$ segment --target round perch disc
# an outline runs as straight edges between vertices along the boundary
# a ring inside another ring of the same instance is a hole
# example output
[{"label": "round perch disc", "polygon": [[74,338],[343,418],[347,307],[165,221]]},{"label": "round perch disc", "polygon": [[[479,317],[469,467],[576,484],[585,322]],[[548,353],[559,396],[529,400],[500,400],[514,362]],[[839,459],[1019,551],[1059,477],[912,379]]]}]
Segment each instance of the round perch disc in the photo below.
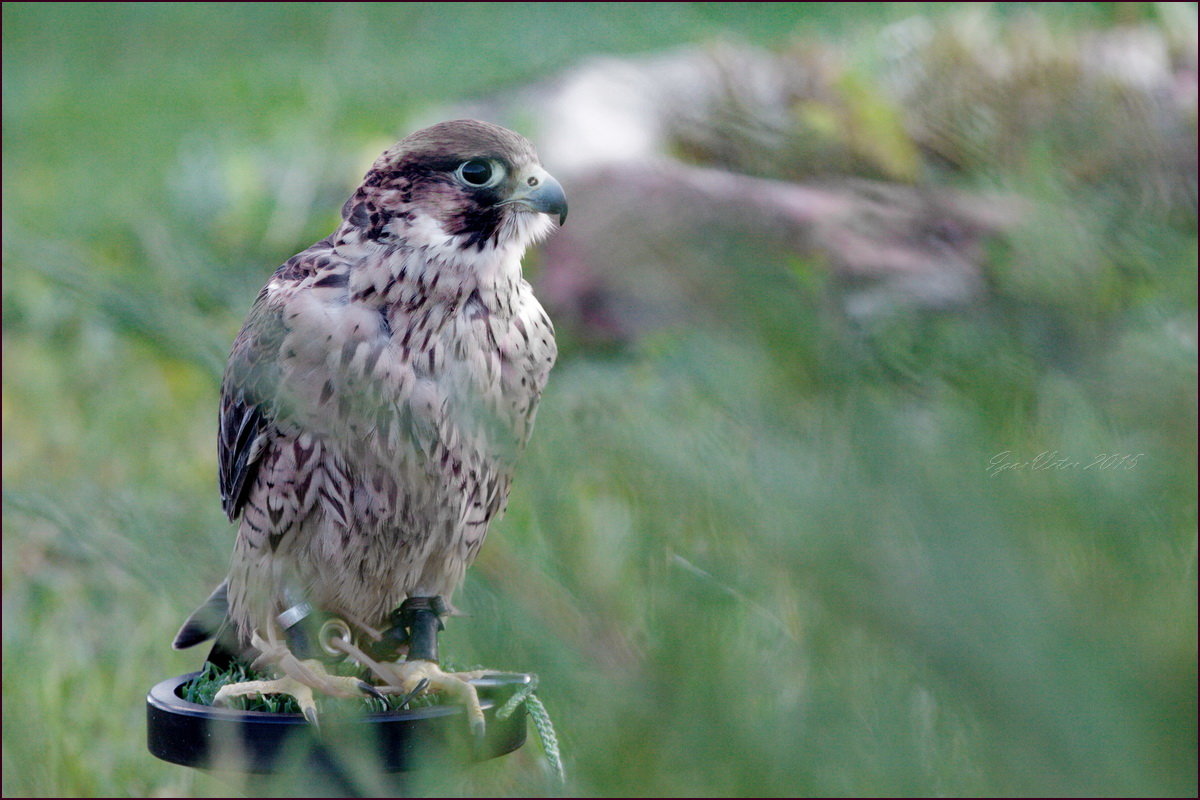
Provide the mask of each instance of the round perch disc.
[{"label": "round perch disc", "polygon": [[199,673],[192,673],[160,681],[147,695],[147,736],[150,753],[168,762],[205,769],[268,774],[304,764],[307,769],[323,772],[338,770],[338,749],[344,744],[361,753],[364,747],[375,747],[380,772],[390,773],[414,770],[424,762],[479,761],[507,754],[519,748],[526,739],[526,715],[524,703],[506,720],[496,720],[495,712],[516,690],[531,683],[532,675],[513,673],[498,674],[475,680],[486,721],[486,734],[480,742],[473,739],[462,706],[440,705],[409,710],[348,716],[322,715],[318,732],[299,714],[233,710],[197,704],[181,698],[180,689]]}]

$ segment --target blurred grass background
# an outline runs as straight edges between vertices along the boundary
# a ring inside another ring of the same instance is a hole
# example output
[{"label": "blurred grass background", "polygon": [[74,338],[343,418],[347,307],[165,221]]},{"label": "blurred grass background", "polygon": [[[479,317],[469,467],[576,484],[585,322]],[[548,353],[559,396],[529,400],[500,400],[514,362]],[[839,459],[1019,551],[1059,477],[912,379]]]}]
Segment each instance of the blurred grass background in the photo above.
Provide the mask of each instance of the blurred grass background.
[{"label": "blurred grass background", "polygon": [[[961,188],[1004,186],[1037,209],[988,254],[989,301],[967,313],[898,312],[848,327],[808,263],[779,265],[777,282],[730,301],[730,325],[658,332],[614,353],[568,345],[553,375],[504,520],[494,529],[460,599],[472,616],[450,623],[442,647],[454,660],[538,672],[568,760],[569,792],[589,795],[1196,794],[1196,197],[1164,206],[1080,178],[1069,166],[1073,142],[1043,136],[1000,159],[974,159],[946,180]],[[637,53],[729,35],[772,48],[799,34],[854,46],[905,15],[952,16],[954,7],[901,4],[91,5],[3,4],[3,791],[5,795],[214,795],[255,790],[154,760],[144,749],[143,695],[159,679],[197,668],[202,654],[169,650],[177,625],[224,574],[233,536],[216,500],[214,445],[219,372],[245,311],[274,266],[332,229],[341,203],[372,158],[433,106],[539,80],[591,53]],[[990,25],[1031,14],[1055,30],[1178,24],[1178,12],[1153,4],[1008,5],[983,12]],[[506,759],[415,787],[433,793],[524,794],[543,791],[533,745]],[[1005,450],[1025,460],[1051,449],[1086,465],[1099,453],[1144,453],[1133,468],[987,472],[989,460]]]}]

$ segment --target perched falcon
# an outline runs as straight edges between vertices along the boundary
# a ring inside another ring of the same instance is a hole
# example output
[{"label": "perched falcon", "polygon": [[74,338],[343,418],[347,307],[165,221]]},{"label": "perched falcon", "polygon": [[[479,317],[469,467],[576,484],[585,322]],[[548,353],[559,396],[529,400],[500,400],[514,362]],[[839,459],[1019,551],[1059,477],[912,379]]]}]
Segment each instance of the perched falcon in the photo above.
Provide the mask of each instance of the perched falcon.
[{"label": "perched falcon", "polygon": [[[224,510],[239,526],[229,577],[180,630],[174,646],[186,647],[217,635],[216,651],[252,658],[282,674],[278,680],[225,686],[218,699],[255,692],[291,693],[314,721],[313,690],[334,695],[440,689],[464,699],[474,724],[483,724],[469,674],[444,673],[425,647],[403,659],[411,632],[395,612],[405,600],[440,615],[481,547],[489,525],[505,508],[515,461],[529,437],[540,396],[557,353],[552,325],[521,273],[523,251],[565,220],[568,207],[560,184],[542,168],[530,141],[505,128],[472,119],[441,123],[412,134],[381,155],[342,210],[343,221],[335,233],[288,260],[260,292],[233,347],[223,381],[219,431],[219,478]],[[289,633],[305,620],[334,621],[320,630],[321,648],[337,647],[371,668],[378,685],[328,674],[318,659],[320,649]]]}]

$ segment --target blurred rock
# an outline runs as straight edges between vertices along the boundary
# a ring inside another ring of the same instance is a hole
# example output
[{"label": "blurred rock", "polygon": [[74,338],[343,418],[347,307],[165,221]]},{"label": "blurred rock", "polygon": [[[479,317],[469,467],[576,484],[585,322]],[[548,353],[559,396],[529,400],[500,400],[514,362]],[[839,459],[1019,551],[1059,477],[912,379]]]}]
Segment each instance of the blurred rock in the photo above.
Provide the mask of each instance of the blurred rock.
[{"label": "blurred rock", "polygon": [[537,141],[545,163],[569,188],[571,223],[547,245],[536,283],[557,324],[587,343],[621,342],[677,321],[715,320],[761,300],[763,292],[791,290],[820,270],[843,311],[854,317],[874,316],[902,306],[938,309],[965,307],[985,293],[983,240],[1016,225],[1026,204],[1012,195],[978,195],[944,188],[956,172],[1021,171],[1032,149],[1044,145],[1084,190],[1112,189],[1137,203],[1165,205],[1194,218],[1196,199],[1196,29],[1120,28],[1082,35],[1051,33],[1035,15],[1002,26],[984,12],[970,12],[936,26],[922,16],[888,27],[876,43],[875,74],[866,74],[846,50],[800,40],[779,54],[728,41],[636,59],[594,58],[553,79],[447,112],[517,126]]},{"label": "blurred rock", "polygon": [[853,316],[871,315],[903,303],[936,308],[961,307],[983,290],[980,240],[1016,217],[1011,203],[994,203],[946,191],[934,192],[861,180],[843,180],[824,185],[767,180],[721,170],[659,161],[599,168],[571,180],[572,219],[568,227],[544,247],[538,293],[558,319],[578,328],[575,333],[591,344],[616,342],[673,323],[746,323],[767,292],[799,292],[815,270],[825,273],[823,283],[838,289],[845,310]]}]

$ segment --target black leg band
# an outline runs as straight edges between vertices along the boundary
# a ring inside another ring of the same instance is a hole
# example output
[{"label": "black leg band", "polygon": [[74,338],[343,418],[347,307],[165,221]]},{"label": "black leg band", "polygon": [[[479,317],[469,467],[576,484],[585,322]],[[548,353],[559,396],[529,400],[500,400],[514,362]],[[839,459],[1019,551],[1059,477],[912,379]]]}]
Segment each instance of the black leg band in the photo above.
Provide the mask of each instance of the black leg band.
[{"label": "black leg band", "polygon": [[440,617],[446,610],[441,597],[411,597],[405,600],[398,610],[401,624],[408,632],[408,661],[423,660],[438,663],[438,634],[444,627]]}]

